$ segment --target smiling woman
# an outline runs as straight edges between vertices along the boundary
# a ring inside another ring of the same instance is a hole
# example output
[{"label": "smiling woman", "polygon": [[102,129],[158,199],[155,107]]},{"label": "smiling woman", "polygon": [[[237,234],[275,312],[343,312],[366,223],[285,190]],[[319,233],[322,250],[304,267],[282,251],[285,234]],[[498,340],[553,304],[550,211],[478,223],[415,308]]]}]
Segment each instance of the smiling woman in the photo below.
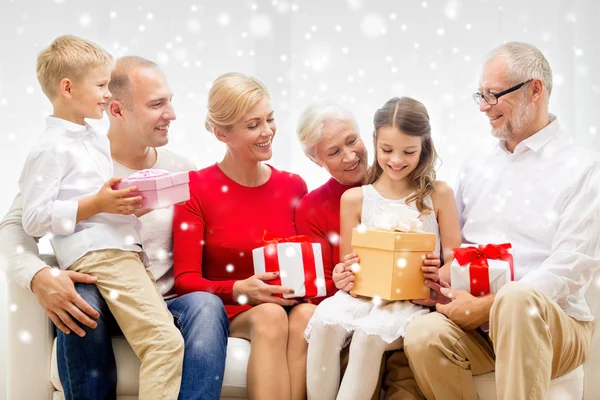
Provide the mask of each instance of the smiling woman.
[{"label": "smiling woman", "polygon": [[175,207],[173,226],[175,284],[179,295],[195,291],[208,291],[216,294],[222,299],[230,319],[230,336],[251,340],[251,350],[247,375],[247,387],[250,398],[266,398],[289,399],[301,399],[305,397],[306,343],[303,333],[314,306],[310,304],[300,304],[294,299],[283,299],[272,294],[292,293],[291,289],[264,283],[277,277],[276,273],[253,274],[252,250],[263,246],[263,231],[278,237],[295,236],[294,219],[294,208],[307,191],[305,182],[297,175],[275,169],[266,163],[272,156],[271,144],[276,132],[274,113],[269,94],[265,86],[257,79],[238,73],[228,73],[216,79],[209,93],[206,128],[226,146],[226,153],[222,161],[199,171],[190,173],[190,200],[184,205]]}]

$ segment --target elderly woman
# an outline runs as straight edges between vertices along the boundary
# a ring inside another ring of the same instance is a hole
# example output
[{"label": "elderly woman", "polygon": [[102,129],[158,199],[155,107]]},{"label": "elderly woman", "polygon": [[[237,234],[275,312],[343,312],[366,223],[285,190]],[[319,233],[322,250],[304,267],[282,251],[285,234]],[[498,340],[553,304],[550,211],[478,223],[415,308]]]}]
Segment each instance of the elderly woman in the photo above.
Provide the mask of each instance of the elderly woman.
[{"label": "elderly woman", "polygon": [[298,304],[297,300],[272,296],[276,294],[291,293],[291,289],[266,283],[277,278],[277,273],[254,274],[252,256],[253,249],[263,246],[262,238],[265,230],[276,236],[286,237],[295,235],[294,208],[307,191],[305,182],[297,175],[278,170],[266,163],[272,156],[272,142],[276,133],[274,113],[268,92],[264,85],[254,78],[238,73],[228,73],[217,78],[209,92],[206,128],[226,146],[226,153],[221,162],[190,174],[190,200],[175,209],[173,225],[175,286],[179,295],[200,290],[214,293],[222,299],[230,320],[230,336],[251,340],[251,350],[247,374],[247,388],[250,399],[303,399],[306,395],[305,362],[307,346],[303,333],[315,307],[310,304]]},{"label": "elderly woman", "polygon": [[[367,151],[359,133],[357,124],[351,112],[334,102],[327,101],[310,105],[301,115],[297,130],[297,134],[306,156],[329,173],[331,177],[326,183],[304,196],[296,208],[296,230],[298,234],[308,235],[316,242],[321,243],[327,288],[327,296],[331,296],[338,290],[350,291],[354,285],[354,275],[345,264],[359,261],[357,257],[350,257],[346,260],[340,260],[339,247],[340,217],[340,198],[346,190],[364,183],[367,173]],[[422,397],[408,365],[404,352],[400,350],[390,355],[385,366],[385,380],[386,398],[392,398],[405,396],[417,398]],[[428,277],[438,280],[431,271],[431,266],[439,268],[440,262],[439,255],[429,254],[424,262],[423,272]],[[374,400],[379,398],[379,389],[373,395]]]}]

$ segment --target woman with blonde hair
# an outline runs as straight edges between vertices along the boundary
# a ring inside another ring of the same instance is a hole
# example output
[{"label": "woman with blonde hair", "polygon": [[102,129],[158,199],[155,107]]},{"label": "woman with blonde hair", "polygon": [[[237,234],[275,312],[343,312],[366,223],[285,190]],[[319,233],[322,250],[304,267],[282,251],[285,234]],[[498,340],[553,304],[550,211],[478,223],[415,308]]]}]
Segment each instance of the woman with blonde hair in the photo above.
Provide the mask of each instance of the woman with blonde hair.
[{"label": "woman with blonde hair", "polygon": [[306,350],[303,332],[312,313],[312,304],[299,304],[298,299],[286,299],[274,296],[293,292],[288,288],[267,283],[279,277],[277,273],[253,274],[252,250],[264,245],[262,240],[264,231],[279,237],[295,236],[294,207],[307,192],[306,183],[298,175],[278,170],[266,163],[272,157],[272,144],[276,131],[274,113],[267,88],[257,79],[238,73],[229,73],[216,78],[209,92],[206,128],[226,146],[226,154],[221,161],[209,167],[190,173],[190,200],[175,209],[173,224],[175,287],[179,295],[196,291],[206,291],[216,294],[222,299],[230,320],[230,336],[251,340],[251,350],[247,374],[247,391],[250,399],[302,399],[306,392],[305,369],[297,366],[305,366]]}]

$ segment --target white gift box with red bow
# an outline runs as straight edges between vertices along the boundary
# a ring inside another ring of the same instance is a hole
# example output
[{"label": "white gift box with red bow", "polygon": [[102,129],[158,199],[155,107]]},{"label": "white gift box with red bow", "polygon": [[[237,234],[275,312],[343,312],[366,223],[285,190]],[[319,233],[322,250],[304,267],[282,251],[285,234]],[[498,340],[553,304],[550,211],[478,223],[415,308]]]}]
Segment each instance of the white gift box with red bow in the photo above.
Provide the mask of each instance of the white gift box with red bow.
[{"label": "white gift box with red bow", "polygon": [[301,236],[284,239],[274,239],[273,242],[252,251],[255,274],[271,272],[279,272],[279,277],[266,282],[272,285],[278,285],[295,290],[294,293],[287,293],[282,296],[286,298],[310,298],[326,296],[326,289],[321,247],[319,243],[311,243],[307,240],[302,242],[281,242],[288,240],[302,240]]},{"label": "white gift box with red bow", "polygon": [[499,245],[491,244],[483,246],[463,245],[459,248],[453,249],[454,255],[454,259],[450,266],[451,274],[451,285],[452,289],[461,290],[465,290],[476,296],[481,296],[498,292],[500,288],[510,281],[514,281],[514,264],[511,245],[507,243]]}]

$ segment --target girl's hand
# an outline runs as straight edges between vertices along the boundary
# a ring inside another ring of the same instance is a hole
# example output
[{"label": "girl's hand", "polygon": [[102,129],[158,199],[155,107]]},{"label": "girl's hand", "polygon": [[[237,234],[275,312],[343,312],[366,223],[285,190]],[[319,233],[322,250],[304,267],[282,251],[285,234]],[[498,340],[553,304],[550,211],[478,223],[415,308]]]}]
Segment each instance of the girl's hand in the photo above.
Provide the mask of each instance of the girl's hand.
[{"label": "girl's hand", "polygon": [[343,291],[348,292],[354,287],[354,279],[353,266],[359,263],[359,258],[357,254],[353,253],[344,256],[344,262],[338,263],[335,267],[333,271],[332,278],[335,284],[338,289]]},{"label": "girl's hand", "polygon": [[439,270],[441,263],[439,254],[429,253],[424,260],[421,270],[425,279],[432,281],[435,283],[439,282]]},{"label": "girl's hand", "polygon": [[272,295],[277,294],[290,294],[294,292],[292,289],[274,285],[270,285],[264,282],[274,279],[279,275],[277,271],[272,273],[267,273],[257,274],[243,280],[236,281],[233,286],[233,296],[236,301],[241,304],[257,305],[264,303],[275,303],[284,306],[292,306],[298,304],[298,301],[294,299],[283,299]]}]

